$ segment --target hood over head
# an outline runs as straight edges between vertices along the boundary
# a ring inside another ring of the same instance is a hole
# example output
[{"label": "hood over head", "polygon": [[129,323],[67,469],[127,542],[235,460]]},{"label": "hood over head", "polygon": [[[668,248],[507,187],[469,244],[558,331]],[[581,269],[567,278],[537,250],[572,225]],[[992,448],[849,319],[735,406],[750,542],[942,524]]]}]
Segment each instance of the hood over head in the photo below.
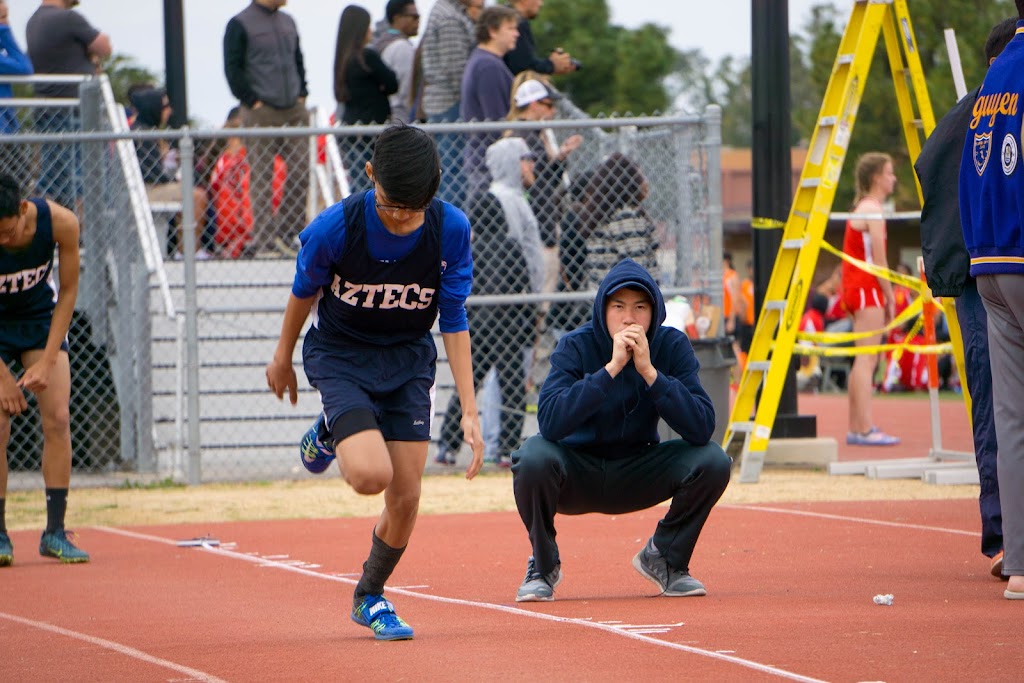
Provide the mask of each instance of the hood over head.
[{"label": "hood over head", "polygon": [[523,190],[523,181],[520,160],[532,154],[525,140],[519,137],[509,137],[498,140],[487,148],[485,159],[487,168],[491,175],[493,182],[519,190]]},{"label": "hood over head", "polygon": [[617,290],[628,287],[645,291],[652,301],[653,313],[651,325],[646,334],[649,341],[653,341],[656,333],[666,319],[666,309],[663,296],[657,283],[647,270],[631,259],[623,259],[611,268],[600,284],[593,306],[593,323],[596,337],[603,347],[607,344],[607,350],[611,350],[611,339],[605,318],[605,310],[608,297]]}]

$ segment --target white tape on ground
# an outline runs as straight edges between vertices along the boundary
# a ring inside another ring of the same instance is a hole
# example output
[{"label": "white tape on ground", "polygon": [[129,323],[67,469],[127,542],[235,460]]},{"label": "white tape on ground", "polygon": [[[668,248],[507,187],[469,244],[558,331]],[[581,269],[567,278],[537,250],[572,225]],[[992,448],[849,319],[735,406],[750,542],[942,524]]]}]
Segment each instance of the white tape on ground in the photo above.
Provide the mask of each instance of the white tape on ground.
[{"label": "white tape on ground", "polygon": [[[518,616],[598,630],[657,646],[725,662],[789,680],[804,683],[826,683],[821,680],[792,672],[769,665],[718,652],[670,642],[623,630],[619,627],[577,618],[560,617],[503,605],[438,596],[389,587],[389,593],[407,596],[445,604],[489,610]],[[224,557],[325,580],[355,585],[357,580],[311,570],[301,567],[274,561],[263,557],[212,547],[204,547],[198,550]],[[174,544],[173,540],[109,527],[93,527],[97,530],[146,541]]]},{"label": "white tape on ground", "polygon": [[0,618],[31,627],[67,637],[83,641],[118,653],[126,656],[169,669],[188,676],[192,680],[210,683],[227,683],[221,679],[201,671],[150,655],[134,648],[115,642],[81,633],[47,623],[37,621],[14,615],[0,612]]},{"label": "white tape on ground", "polygon": [[977,532],[924,525],[894,522],[834,514],[782,508],[763,507],[755,504],[723,504],[715,507],[753,511],[759,511],[810,517],[865,524],[935,532],[976,537],[981,535]]}]

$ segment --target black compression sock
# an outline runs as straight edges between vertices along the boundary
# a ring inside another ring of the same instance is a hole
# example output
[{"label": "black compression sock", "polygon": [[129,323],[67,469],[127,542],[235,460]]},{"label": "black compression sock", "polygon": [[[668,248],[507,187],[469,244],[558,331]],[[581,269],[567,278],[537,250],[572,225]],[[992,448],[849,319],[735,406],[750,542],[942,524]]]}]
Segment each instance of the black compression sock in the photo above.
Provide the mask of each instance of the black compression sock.
[{"label": "black compression sock", "polygon": [[380,539],[376,534],[374,529],[370,554],[363,566],[363,573],[357,584],[353,600],[354,607],[358,607],[365,595],[378,595],[383,593],[385,583],[392,573],[403,553],[405,548],[393,548]]},{"label": "black compression sock", "polygon": [[5,509],[6,499],[1,497],[0,498],[0,533],[6,533],[7,531],[5,521]]},{"label": "black compression sock", "polygon": [[45,488],[46,497],[47,519],[46,534],[64,528],[64,523],[67,504],[68,488]]}]

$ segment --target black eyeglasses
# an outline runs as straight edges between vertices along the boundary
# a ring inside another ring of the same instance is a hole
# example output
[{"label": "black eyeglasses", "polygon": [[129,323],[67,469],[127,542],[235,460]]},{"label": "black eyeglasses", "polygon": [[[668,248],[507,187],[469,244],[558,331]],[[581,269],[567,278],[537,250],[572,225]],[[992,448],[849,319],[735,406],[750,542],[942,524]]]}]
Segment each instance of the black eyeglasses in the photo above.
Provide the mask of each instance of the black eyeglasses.
[{"label": "black eyeglasses", "polygon": [[417,209],[403,206],[384,204],[381,203],[375,199],[375,206],[378,210],[393,213],[399,212],[414,213],[421,213],[425,211],[425,208]]}]

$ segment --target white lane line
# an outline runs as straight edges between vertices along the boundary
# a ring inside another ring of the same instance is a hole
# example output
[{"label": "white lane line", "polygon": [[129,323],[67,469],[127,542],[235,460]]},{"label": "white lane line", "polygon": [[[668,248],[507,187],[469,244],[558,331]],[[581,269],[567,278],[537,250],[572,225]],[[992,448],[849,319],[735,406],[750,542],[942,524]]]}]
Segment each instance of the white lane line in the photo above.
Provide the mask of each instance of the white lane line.
[{"label": "white lane line", "polygon": [[979,537],[979,533],[965,530],[888,521],[809,511],[782,508],[762,507],[755,504],[748,505],[722,504],[715,507],[753,511],[760,511],[787,514],[833,520],[899,528],[929,531],[974,537]]},{"label": "white lane line", "polygon": [[[713,651],[675,643],[624,630],[618,627],[582,619],[555,616],[505,605],[438,596],[397,588],[387,587],[390,593],[447,604],[488,610],[546,621],[584,627],[622,636],[649,644],[725,662],[801,683],[826,683],[824,681],[792,672],[773,666]],[[272,568],[320,579],[354,585],[357,580],[269,560],[260,556],[207,546],[195,550]],[[147,541],[175,544],[168,539],[109,527],[92,527],[97,530]]]},{"label": "white lane line", "polygon": [[101,638],[81,633],[47,623],[37,621],[6,613],[0,611],[0,618],[20,624],[89,643],[147,663],[166,668],[188,676],[193,680],[211,683],[226,683],[224,680],[198,670],[150,655],[134,648]]}]

